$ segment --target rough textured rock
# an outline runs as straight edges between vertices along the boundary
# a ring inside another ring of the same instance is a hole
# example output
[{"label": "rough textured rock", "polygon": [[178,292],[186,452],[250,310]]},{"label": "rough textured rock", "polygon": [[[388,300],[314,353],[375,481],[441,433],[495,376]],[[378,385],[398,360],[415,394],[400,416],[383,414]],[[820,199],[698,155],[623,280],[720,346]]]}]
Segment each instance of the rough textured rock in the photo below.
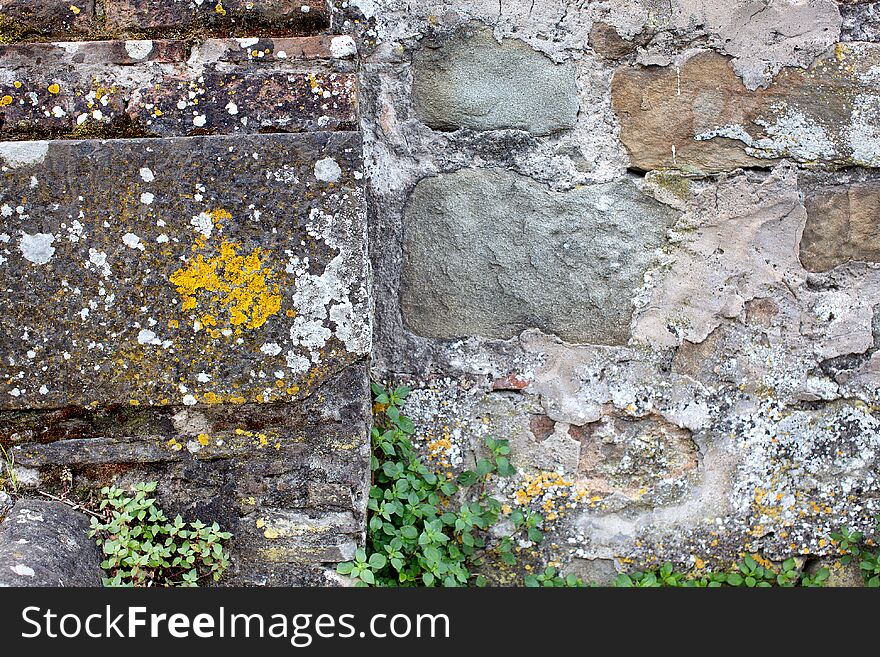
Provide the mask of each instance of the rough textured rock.
[{"label": "rough textured rock", "polygon": [[[366,354],[369,348],[362,213],[358,180],[360,141],[356,134],[315,133],[300,136],[205,138],[191,140],[80,142],[12,142],[1,145],[4,224],[1,271],[5,359],[2,408],[51,408],[65,405],[238,403],[295,400],[327,376]],[[338,174],[332,182],[316,170],[316,163],[329,158],[337,163]]]},{"label": "rough textured rock", "polygon": [[89,521],[85,514],[61,503],[28,499],[21,499],[14,506],[5,520],[0,523],[0,587],[57,587],[61,586],[94,587],[101,586],[101,558],[94,539],[88,537]]},{"label": "rough textured rock", "polygon": [[846,41],[880,41],[880,2],[873,0],[838,0],[842,17],[841,40]]},{"label": "rough textured rock", "polygon": [[95,0],[24,0],[5,0],[0,7],[0,44],[37,37],[77,35],[90,31],[94,27],[95,11]]},{"label": "rough textured rock", "polygon": [[503,129],[524,130],[537,135],[549,134],[574,127],[578,111],[577,90],[574,67],[570,64],[557,64],[519,41],[507,40],[499,44],[492,35],[484,30],[461,31],[446,42],[427,45],[415,55],[413,75],[413,100],[417,116],[432,129],[455,130],[462,127],[478,130]]},{"label": "rough textured rock", "polygon": [[800,259],[806,269],[812,271],[826,271],[851,261],[880,262],[880,184],[860,184],[856,183],[816,190],[806,198],[807,219],[800,245]]},{"label": "rough textured rock", "polygon": [[638,169],[679,168],[693,171],[712,172],[751,166],[765,166],[782,157],[805,163],[877,166],[880,162],[878,150],[878,119],[875,108],[880,89],[875,74],[880,58],[880,50],[872,44],[840,44],[820,58],[806,71],[785,68],[766,90],[747,91],[725,58],[711,52],[699,53],[679,65],[664,68],[626,67],[615,73],[613,92],[614,109],[621,121],[621,139],[631,154],[632,166]]},{"label": "rough textured rock", "polygon": [[165,40],[117,41],[58,44],[18,44],[0,47],[0,136],[11,138],[57,137],[170,136],[350,129],[356,124],[354,75],[333,69],[334,55],[351,56],[333,48],[332,37],[275,39],[206,40],[192,54],[186,42]]},{"label": "rough textured rock", "polygon": [[761,0],[734,0],[730,2],[717,2],[710,0],[672,0],[671,5],[670,24],[679,33],[702,32],[713,47],[735,58],[733,68],[750,90],[765,85],[785,66],[807,67],[819,55],[836,41],[841,21],[835,0],[780,0],[776,2]]},{"label": "rough textured rock", "polygon": [[502,171],[469,169],[424,180],[414,189],[404,216],[404,261],[401,288],[401,305],[405,323],[418,335],[446,338],[480,335],[493,338],[511,338],[527,328],[539,328],[574,343],[623,344],[628,340],[631,299],[676,213],[642,194],[632,183],[623,182],[556,194],[529,179]]},{"label": "rough textured rock", "polygon": [[181,31],[197,29],[240,32],[244,29],[259,29],[282,28],[286,31],[313,31],[327,26],[329,17],[325,0],[222,0],[201,2],[194,0],[103,0],[109,29],[120,31],[147,32],[159,30],[176,30]]}]

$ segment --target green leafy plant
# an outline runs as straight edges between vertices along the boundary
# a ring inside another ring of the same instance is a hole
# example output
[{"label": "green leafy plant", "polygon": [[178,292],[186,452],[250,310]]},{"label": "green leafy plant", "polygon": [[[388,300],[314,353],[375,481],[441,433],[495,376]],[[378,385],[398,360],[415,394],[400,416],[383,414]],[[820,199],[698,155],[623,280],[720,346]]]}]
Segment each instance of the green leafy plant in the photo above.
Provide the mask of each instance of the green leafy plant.
[{"label": "green leafy plant", "polygon": [[[880,549],[869,549],[866,543],[864,535],[860,532],[844,529],[839,532],[831,534],[831,538],[837,542],[839,549],[845,553],[840,560],[842,564],[858,563],[866,586],[870,588],[880,588]],[[880,535],[880,516],[876,516],[877,532]]]},{"label": "green leafy plant", "polygon": [[671,563],[666,563],[658,569],[650,571],[619,574],[613,583],[614,587],[743,587],[756,588],[801,586],[806,587],[822,586],[829,576],[829,570],[824,567],[811,576],[805,574],[798,568],[795,559],[788,559],[777,569],[761,565],[752,555],[747,555],[735,567],[727,571],[709,571],[702,573],[689,573],[676,571]]},{"label": "green leafy plant", "polygon": [[485,456],[477,459],[474,469],[461,472],[457,477],[431,472],[414,449],[410,436],[416,431],[413,422],[401,412],[401,406],[411,392],[406,386],[388,389],[373,383],[375,419],[371,435],[373,452],[371,463],[372,481],[368,504],[369,515],[367,549],[358,549],[353,561],[338,564],[337,572],[355,578],[360,586],[484,586],[487,578],[475,572],[491,549],[506,563],[515,565],[514,542],[519,534],[536,543],[543,540],[542,517],[538,514],[516,511],[511,514],[515,535],[503,538],[493,549],[487,546],[488,531],[501,518],[502,504],[486,492],[487,483],[494,477],[510,477],[517,473],[509,461],[510,448],[506,440],[487,439]]},{"label": "green leafy plant", "polygon": [[560,575],[555,567],[549,566],[543,572],[536,574],[530,574],[525,576],[524,581],[526,587],[564,587],[573,588],[586,586],[582,580],[574,575],[570,574],[564,577]]},{"label": "green leafy plant", "polygon": [[221,531],[217,522],[209,526],[199,521],[185,523],[180,514],[171,522],[150,495],[158,488],[156,482],[137,484],[131,493],[112,486],[103,488],[99,511],[104,517],[104,522],[93,516],[89,535],[96,538],[104,557],[101,566],[107,575],[103,580],[105,586],[118,587],[195,587],[202,579],[210,577],[217,582],[229,565],[229,557],[222,544],[231,538],[231,533]]}]

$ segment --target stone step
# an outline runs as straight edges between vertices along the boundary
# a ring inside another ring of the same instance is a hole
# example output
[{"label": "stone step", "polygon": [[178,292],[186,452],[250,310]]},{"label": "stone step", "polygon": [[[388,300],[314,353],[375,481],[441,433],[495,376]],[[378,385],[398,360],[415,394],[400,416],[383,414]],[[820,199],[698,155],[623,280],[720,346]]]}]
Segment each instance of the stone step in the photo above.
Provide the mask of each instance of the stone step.
[{"label": "stone step", "polygon": [[303,134],[96,141],[19,142],[0,143],[0,215],[0,294],[3,362],[0,383],[0,409],[44,409],[68,406],[239,404],[298,400],[344,366],[366,357],[370,343],[366,273],[360,137],[354,133]]},{"label": "stone step", "polygon": [[355,54],[350,37],[208,39],[193,46],[180,40],[150,40],[12,44],[0,47],[0,137],[15,139],[78,137],[182,136],[212,134],[244,134],[325,130],[349,130],[356,127],[355,77],[349,59]]}]

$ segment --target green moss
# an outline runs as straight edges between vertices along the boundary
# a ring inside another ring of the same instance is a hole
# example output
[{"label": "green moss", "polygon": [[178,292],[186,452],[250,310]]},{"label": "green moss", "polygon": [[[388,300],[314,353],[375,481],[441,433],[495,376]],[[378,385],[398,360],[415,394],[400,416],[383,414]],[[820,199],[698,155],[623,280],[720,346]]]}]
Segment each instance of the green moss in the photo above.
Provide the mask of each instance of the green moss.
[{"label": "green moss", "polygon": [[687,199],[690,195],[690,182],[689,178],[674,171],[655,171],[651,176],[652,182],[659,188],[667,191],[679,198],[683,200]]},{"label": "green moss", "polygon": [[4,15],[0,15],[0,44],[9,44],[24,41],[31,31],[24,25]]}]

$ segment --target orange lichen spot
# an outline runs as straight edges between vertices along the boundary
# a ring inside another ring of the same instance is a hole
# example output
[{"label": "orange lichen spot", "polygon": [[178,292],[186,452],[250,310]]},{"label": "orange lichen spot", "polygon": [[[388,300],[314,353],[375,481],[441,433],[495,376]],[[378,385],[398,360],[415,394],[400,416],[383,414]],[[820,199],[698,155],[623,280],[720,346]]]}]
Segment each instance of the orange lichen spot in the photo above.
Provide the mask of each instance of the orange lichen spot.
[{"label": "orange lichen spot", "polygon": [[51,94],[56,95],[60,93],[60,85],[56,83],[52,83],[48,88],[48,92]]},{"label": "orange lichen spot", "polygon": [[[263,249],[257,248],[248,255],[239,255],[240,244],[223,240],[218,255],[208,258],[201,254],[171,275],[170,279],[183,299],[182,310],[187,311],[201,306],[207,311],[196,319],[204,326],[211,327],[219,324],[218,315],[227,314],[226,319],[231,326],[255,329],[264,325],[269,318],[280,311],[282,299],[275,273],[266,265]],[[218,211],[224,219],[230,215],[224,211]]]},{"label": "orange lichen spot", "polygon": [[10,95],[4,95],[0,100],[0,107],[3,107],[8,106],[12,104],[14,100],[12,96]]}]

